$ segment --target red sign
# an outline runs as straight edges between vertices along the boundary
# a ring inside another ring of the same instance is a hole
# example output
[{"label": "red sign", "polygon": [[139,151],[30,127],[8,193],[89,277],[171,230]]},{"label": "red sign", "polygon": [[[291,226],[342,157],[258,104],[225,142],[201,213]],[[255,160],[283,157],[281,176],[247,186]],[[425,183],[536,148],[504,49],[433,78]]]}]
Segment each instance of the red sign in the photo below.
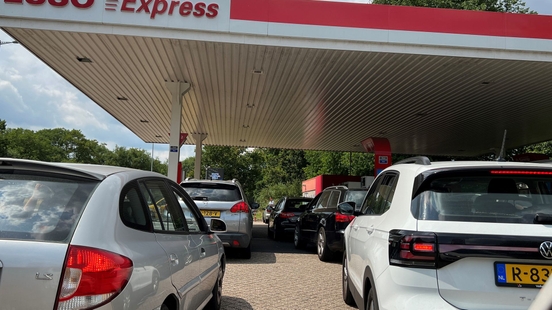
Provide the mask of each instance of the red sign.
[{"label": "red sign", "polygon": [[[69,1],[74,7],[81,8],[87,8],[91,7],[94,2],[94,0],[42,0],[25,0],[26,3],[33,5],[41,5],[47,2],[48,3],[53,6],[58,7],[63,7],[69,4]],[[4,0],[5,3],[12,3],[23,4],[23,0]]]},{"label": "red sign", "polygon": [[[183,145],[187,138],[188,134],[186,133],[180,133],[179,144],[180,148]],[[170,137],[170,132],[169,135]]]}]

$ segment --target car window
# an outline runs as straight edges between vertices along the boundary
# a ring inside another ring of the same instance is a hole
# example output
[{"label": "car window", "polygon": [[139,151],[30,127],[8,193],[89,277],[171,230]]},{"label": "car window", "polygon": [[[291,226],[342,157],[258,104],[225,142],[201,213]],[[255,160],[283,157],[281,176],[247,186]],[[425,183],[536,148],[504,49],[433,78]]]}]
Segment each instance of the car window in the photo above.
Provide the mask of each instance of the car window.
[{"label": "car window", "polygon": [[350,201],[355,202],[355,204],[360,207],[367,193],[367,191],[363,190],[351,190],[349,191],[348,191],[344,200],[342,201]]},{"label": "car window", "polygon": [[337,191],[333,190],[335,191],[331,191],[331,195],[329,199],[326,207],[331,208],[336,208],[340,201],[341,191]]},{"label": "car window", "polygon": [[330,197],[332,193],[332,191],[324,191],[321,196],[315,208],[315,209],[322,208],[326,208],[328,205]]},{"label": "car window", "polygon": [[151,220],[155,230],[160,231],[181,232],[186,230],[186,223],[180,205],[175,205],[174,198],[173,200],[174,194],[167,187],[163,180],[149,180],[140,182],[140,186],[142,193],[151,213],[157,213],[157,218]]},{"label": "car window", "polygon": [[95,181],[83,181],[52,176],[48,177],[14,173],[0,174],[0,239],[36,240],[41,241],[67,241],[72,233],[89,197],[99,182]]},{"label": "car window", "polygon": [[132,186],[123,189],[121,197],[119,209],[121,218],[124,224],[130,227],[144,230],[148,230],[147,220],[147,216],[142,205],[139,192],[137,188]]},{"label": "car window", "polygon": [[199,215],[197,214],[195,207],[191,205],[192,202],[187,200],[181,193],[173,189],[175,196],[184,214],[189,232],[192,233],[197,233],[202,232],[202,227]]},{"label": "car window", "polygon": [[371,187],[363,203],[361,211],[362,214],[373,215],[380,215],[386,212],[390,208],[394,194],[397,178],[398,180],[398,174],[389,172],[381,175],[376,179],[374,183]]},{"label": "car window", "polygon": [[552,214],[552,193],[549,186],[552,182],[552,176],[538,171],[520,171],[510,170],[499,173],[481,170],[465,170],[460,171],[434,174],[424,180],[412,201],[412,210],[418,211],[412,215],[421,220],[456,221],[479,222],[509,223],[534,224],[538,214]]},{"label": "car window", "polygon": [[195,200],[216,201],[236,201],[245,199],[242,196],[238,186],[232,184],[212,183],[191,183],[185,182],[181,184],[181,185],[191,198]]},{"label": "car window", "polygon": [[303,198],[299,199],[287,199],[285,203],[284,210],[284,211],[293,212],[301,212],[305,211],[307,206],[309,203],[311,199],[309,198]]}]

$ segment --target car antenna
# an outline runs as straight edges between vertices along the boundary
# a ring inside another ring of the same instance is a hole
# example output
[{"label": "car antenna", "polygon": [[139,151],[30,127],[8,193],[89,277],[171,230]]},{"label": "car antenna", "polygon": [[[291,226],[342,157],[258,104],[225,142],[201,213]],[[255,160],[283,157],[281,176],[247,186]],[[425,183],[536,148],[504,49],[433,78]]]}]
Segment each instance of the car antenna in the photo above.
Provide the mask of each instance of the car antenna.
[{"label": "car antenna", "polygon": [[496,161],[506,161],[504,151],[505,153],[505,144],[507,132],[507,130],[505,130],[504,133],[502,144],[500,151],[500,152]]}]

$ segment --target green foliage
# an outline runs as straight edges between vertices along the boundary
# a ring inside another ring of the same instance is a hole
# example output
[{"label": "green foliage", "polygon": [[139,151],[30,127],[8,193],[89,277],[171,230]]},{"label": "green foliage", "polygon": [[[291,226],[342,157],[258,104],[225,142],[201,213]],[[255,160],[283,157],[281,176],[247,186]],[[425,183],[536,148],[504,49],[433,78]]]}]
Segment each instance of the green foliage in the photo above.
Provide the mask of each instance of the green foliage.
[{"label": "green foliage", "polygon": [[8,156],[7,151],[7,143],[8,143],[7,139],[5,135],[6,129],[6,123],[4,120],[0,120],[0,157],[6,157]]},{"label": "green foliage", "polygon": [[269,185],[259,190],[256,196],[256,200],[261,206],[264,209],[269,202],[271,197],[276,203],[280,198],[285,196],[290,197],[301,197],[302,193],[301,186],[301,180],[297,180],[287,183],[277,183]]},{"label": "green foliage", "polygon": [[502,12],[523,13],[529,13],[534,14],[535,12],[526,7],[526,3],[521,0],[374,0],[373,4],[385,4],[394,5],[411,6],[455,9]]},{"label": "green foliage", "polygon": [[182,166],[183,174],[183,178],[190,177],[194,178],[195,162],[195,157],[188,157],[181,162]]}]

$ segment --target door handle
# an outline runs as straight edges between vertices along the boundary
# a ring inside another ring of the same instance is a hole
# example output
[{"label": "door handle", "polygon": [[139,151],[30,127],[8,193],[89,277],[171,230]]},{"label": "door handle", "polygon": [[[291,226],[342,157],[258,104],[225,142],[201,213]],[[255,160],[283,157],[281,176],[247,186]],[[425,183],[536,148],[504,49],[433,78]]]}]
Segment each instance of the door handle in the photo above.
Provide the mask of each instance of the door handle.
[{"label": "door handle", "polygon": [[179,264],[178,256],[175,254],[170,254],[169,256],[169,260],[172,265],[175,266]]},{"label": "door handle", "polygon": [[359,226],[357,225],[353,225],[352,227],[356,232],[359,228]]},{"label": "door handle", "polygon": [[204,248],[201,248],[200,251],[200,258],[202,258],[206,256],[206,252]]}]

